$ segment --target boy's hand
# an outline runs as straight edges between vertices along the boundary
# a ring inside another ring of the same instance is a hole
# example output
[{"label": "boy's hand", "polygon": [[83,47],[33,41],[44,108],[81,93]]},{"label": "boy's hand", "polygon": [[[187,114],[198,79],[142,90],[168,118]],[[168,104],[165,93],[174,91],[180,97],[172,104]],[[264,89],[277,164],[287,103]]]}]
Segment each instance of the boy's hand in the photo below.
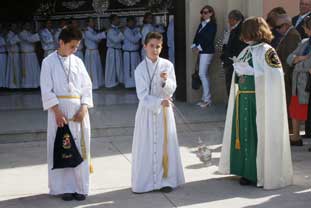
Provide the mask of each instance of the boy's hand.
[{"label": "boy's hand", "polygon": [[164,99],[161,103],[161,105],[165,107],[169,107],[172,103],[172,98],[168,98]]},{"label": "boy's hand", "polygon": [[162,72],[161,71],[160,76],[161,78],[166,81],[168,78],[168,72],[166,71]]},{"label": "boy's hand", "polygon": [[58,107],[58,105],[54,106],[53,105],[52,109],[55,115],[55,119],[58,127],[64,127],[64,125],[68,123],[66,118],[63,113]]},{"label": "boy's hand", "polygon": [[82,120],[83,120],[85,116],[88,111],[87,105],[81,105],[80,109],[77,111],[73,118],[73,121],[76,122],[82,122]]}]

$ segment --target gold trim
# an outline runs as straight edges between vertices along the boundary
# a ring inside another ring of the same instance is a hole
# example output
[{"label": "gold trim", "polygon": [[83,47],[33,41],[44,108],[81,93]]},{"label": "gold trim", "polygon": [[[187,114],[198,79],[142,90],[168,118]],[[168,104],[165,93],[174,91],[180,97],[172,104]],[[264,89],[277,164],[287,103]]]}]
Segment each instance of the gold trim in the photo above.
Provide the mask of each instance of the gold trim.
[{"label": "gold trim", "polygon": [[164,129],[164,136],[163,153],[162,163],[163,167],[163,178],[167,178],[168,176],[168,167],[169,163],[168,158],[168,137],[167,120],[167,108],[163,106],[163,113]]},{"label": "gold trim", "polygon": [[80,96],[57,96],[57,98],[62,99],[79,99],[82,97]]}]

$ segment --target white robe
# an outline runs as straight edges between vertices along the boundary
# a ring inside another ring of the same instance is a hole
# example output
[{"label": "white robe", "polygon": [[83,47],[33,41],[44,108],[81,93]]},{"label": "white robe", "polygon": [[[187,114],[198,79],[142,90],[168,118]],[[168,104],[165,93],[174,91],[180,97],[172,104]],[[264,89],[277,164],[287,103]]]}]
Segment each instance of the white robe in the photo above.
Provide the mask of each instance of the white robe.
[{"label": "white robe", "polygon": [[20,88],[21,86],[21,69],[20,50],[18,44],[20,41],[19,37],[14,32],[10,31],[7,36],[7,41],[6,39],[8,53],[7,66],[6,81],[8,84],[8,88],[14,89],[16,88]]},{"label": "white robe", "polygon": [[7,87],[8,85],[7,81],[6,83],[7,62],[6,46],[6,42],[4,38],[0,35],[0,88],[3,87]]},{"label": "white robe", "polygon": [[[293,172],[289,136],[285,92],[284,75],[281,67],[271,67],[267,62],[266,52],[269,50],[274,50],[270,45],[263,43],[247,47],[240,53],[239,57],[241,57],[249,47],[251,48],[255,73],[256,108],[256,119],[258,140],[257,149],[257,185],[266,189],[274,189],[284,187],[293,183]],[[233,75],[225,125],[221,155],[219,166],[219,172],[225,174],[230,174],[230,152],[231,142],[232,118],[237,88],[235,82],[235,72]]]},{"label": "white robe", "polygon": [[33,34],[29,31],[23,30],[19,35],[19,36],[21,40],[20,45],[21,51],[21,55],[22,77],[22,87],[25,88],[35,88],[39,87],[40,84],[39,80],[40,74],[40,67],[38,61],[37,56],[35,52],[35,48],[34,43],[40,41],[40,37],[39,37],[38,33]]},{"label": "white robe", "polygon": [[93,89],[97,89],[102,86],[104,85],[104,78],[102,65],[98,49],[98,44],[101,40],[106,38],[106,36],[105,32],[97,33],[90,27],[88,27],[84,34],[84,41],[86,49],[85,53],[85,57],[84,60],[86,68],[91,78],[93,85]]},{"label": "white robe", "polygon": [[169,59],[175,66],[175,49],[174,32],[174,19],[171,19],[168,26],[167,33],[167,37],[168,53]]},{"label": "white robe", "polygon": [[[75,168],[56,169],[52,170],[53,164],[53,155],[54,143],[57,127],[54,113],[50,108],[58,104],[60,109],[68,119],[73,118],[74,114],[79,110],[81,104],[87,104],[89,108],[93,107],[92,90],[92,84],[84,65],[82,61],[74,55],[70,55],[71,61],[71,70],[70,79],[75,89],[70,93],[68,89],[68,83],[63,69],[57,56],[58,56],[57,52],[55,51],[43,60],[40,79],[41,92],[43,105],[44,110],[48,110],[47,146],[48,174],[49,193],[52,195],[57,195],[65,193],[73,193],[88,194],[90,186],[89,177],[90,136],[90,121],[88,113],[85,117],[82,123],[85,143],[88,160],[85,160]],[[80,123],[73,122],[69,122],[69,127],[74,138],[77,146],[81,154],[81,129]],[[81,96],[81,99],[58,99],[57,96]],[[66,69],[68,69],[69,57],[62,59]]]},{"label": "white robe", "polygon": [[[139,105],[136,113],[134,134],[132,148],[132,188],[133,192],[146,192],[159,189],[166,186],[174,188],[184,183],[185,182],[179,148],[174,115],[172,107],[168,107],[166,111],[167,113],[168,151],[169,165],[167,178],[163,178],[163,169],[162,165],[164,134],[164,129],[163,112],[161,102],[163,98],[171,97],[176,88],[175,72],[172,63],[165,59],[159,58],[158,69],[153,79],[151,92],[149,95],[149,86],[150,80],[147,71],[145,60],[142,61],[135,70],[136,89],[139,100]],[[160,73],[165,70],[169,73],[169,77],[164,87],[162,87],[163,82],[160,77]],[[148,64],[151,77],[155,69],[155,64],[148,59]]]},{"label": "white robe", "polygon": [[128,27],[126,27],[124,31],[124,37],[125,37],[123,45],[123,57],[124,77],[124,83],[126,88],[130,88],[135,87],[135,82],[134,73],[135,69],[140,62],[140,54],[139,52],[141,35],[139,29],[140,28],[134,28],[132,29]]},{"label": "white robe", "polygon": [[55,41],[53,36],[53,32],[46,28],[45,28],[39,32],[40,36],[42,47],[44,51],[44,57],[46,57],[53,52],[54,52],[55,48]]},{"label": "white robe", "polygon": [[84,47],[84,43],[83,38],[80,42],[79,46],[77,50],[74,54],[77,56],[84,62],[84,52],[83,54]]},{"label": "white robe", "polygon": [[107,33],[107,52],[106,56],[105,75],[105,85],[107,88],[111,88],[117,86],[119,82],[120,83],[123,83],[124,81],[123,63],[122,56],[122,41],[124,40],[124,36],[120,30],[120,29],[114,26],[111,26],[113,27],[109,29]]}]

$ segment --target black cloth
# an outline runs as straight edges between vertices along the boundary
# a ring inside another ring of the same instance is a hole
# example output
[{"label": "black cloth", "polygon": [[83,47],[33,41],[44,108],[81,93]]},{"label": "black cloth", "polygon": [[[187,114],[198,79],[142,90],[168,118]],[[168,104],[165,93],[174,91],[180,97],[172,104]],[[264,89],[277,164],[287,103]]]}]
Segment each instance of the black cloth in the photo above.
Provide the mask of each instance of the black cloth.
[{"label": "black cloth", "polygon": [[53,165],[53,169],[73,168],[79,165],[83,160],[78,150],[68,125],[63,126],[65,127],[58,127],[54,143]]},{"label": "black cloth", "polygon": [[215,40],[217,29],[217,24],[212,22],[208,22],[204,27],[205,28],[202,28],[202,24],[200,24],[196,32],[195,38],[194,39],[193,44],[198,45],[200,45],[202,49],[202,51],[200,51],[200,54],[211,54],[215,53]]},{"label": "black cloth", "polygon": [[237,25],[237,27],[231,30],[229,36],[228,43],[223,46],[221,57],[220,57],[223,63],[223,66],[225,70],[226,85],[228,96],[230,92],[230,90],[231,82],[233,70],[233,65],[232,67],[233,62],[230,58],[234,57],[235,56],[237,57],[240,53],[247,45],[247,44],[240,40],[241,28],[243,20]]},{"label": "black cloth", "polygon": [[[301,37],[301,39],[307,38],[308,37],[303,28],[303,21],[304,23],[303,19],[296,28],[299,33],[300,33]],[[292,23],[295,28],[296,23],[298,20],[300,15],[296,15],[298,16],[294,16],[292,19]],[[311,13],[310,13],[306,16],[309,16],[310,18]]]}]

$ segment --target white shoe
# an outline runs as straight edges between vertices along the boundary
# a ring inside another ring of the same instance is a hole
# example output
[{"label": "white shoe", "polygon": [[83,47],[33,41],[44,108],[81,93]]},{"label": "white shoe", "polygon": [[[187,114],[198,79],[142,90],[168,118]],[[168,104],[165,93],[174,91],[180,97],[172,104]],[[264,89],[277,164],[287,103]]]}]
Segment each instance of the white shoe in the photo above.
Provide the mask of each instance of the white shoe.
[{"label": "white shoe", "polygon": [[212,104],[208,102],[203,102],[200,106],[201,108],[205,108],[210,106]]},{"label": "white shoe", "polygon": [[200,106],[206,102],[203,101],[201,101],[196,104],[196,105]]}]

